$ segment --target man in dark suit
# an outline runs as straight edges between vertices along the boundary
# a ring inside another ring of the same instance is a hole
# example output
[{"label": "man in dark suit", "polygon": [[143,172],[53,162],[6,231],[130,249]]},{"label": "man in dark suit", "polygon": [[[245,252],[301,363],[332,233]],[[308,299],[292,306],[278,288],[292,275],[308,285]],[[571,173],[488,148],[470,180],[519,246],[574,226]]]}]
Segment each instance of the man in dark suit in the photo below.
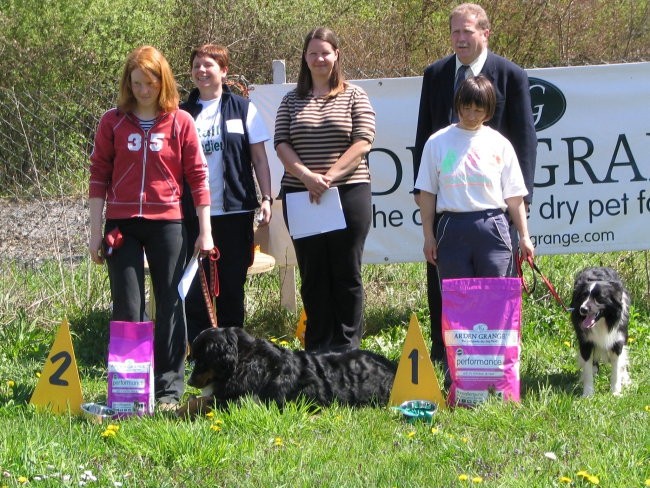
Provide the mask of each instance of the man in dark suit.
[{"label": "man in dark suit", "polygon": [[[454,9],[449,18],[452,47],[455,53],[439,60],[427,67],[424,72],[420,102],[415,147],[415,173],[416,177],[425,143],[432,134],[456,121],[453,109],[454,88],[457,78],[475,76],[481,73],[491,80],[496,90],[497,102],[495,114],[486,124],[503,134],[513,145],[523,174],[528,193],[524,200],[527,209],[532,197],[537,141],[533,119],[527,74],[522,68],[510,61],[489,51],[488,44],[490,25],[486,13],[478,4],[463,3]],[[441,325],[442,300],[437,268],[427,262],[428,301],[431,320],[431,336],[432,340],[431,359],[446,364]],[[415,200],[419,204],[419,192],[415,190]],[[517,249],[517,241],[513,241],[513,250]]]}]

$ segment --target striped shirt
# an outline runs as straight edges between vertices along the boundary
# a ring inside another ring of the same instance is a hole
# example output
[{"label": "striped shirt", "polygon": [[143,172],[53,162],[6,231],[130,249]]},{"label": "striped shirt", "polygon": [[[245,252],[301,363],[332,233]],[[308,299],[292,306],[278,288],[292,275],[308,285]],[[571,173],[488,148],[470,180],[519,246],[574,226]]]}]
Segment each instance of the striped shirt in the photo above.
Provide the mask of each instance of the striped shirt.
[{"label": "striped shirt", "polygon": [[140,126],[142,130],[146,132],[151,129],[156,121],[156,118],[152,119],[145,120],[143,119],[137,118]]},{"label": "striped shirt", "polygon": [[[285,95],[278,109],[275,125],[274,146],[284,142],[290,144],[307,167],[314,172],[325,174],[354,141],[365,140],[372,143],[375,135],[375,113],[364,90],[356,85],[348,85],[344,91],[331,98],[314,98],[311,94],[304,98],[297,97],[295,89]],[[370,175],[367,160],[365,156],[355,171],[336,181],[335,186],[353,183],[370,183]],[[286,170],[281,182],[282,186],[305,189],[303,183]]]}]

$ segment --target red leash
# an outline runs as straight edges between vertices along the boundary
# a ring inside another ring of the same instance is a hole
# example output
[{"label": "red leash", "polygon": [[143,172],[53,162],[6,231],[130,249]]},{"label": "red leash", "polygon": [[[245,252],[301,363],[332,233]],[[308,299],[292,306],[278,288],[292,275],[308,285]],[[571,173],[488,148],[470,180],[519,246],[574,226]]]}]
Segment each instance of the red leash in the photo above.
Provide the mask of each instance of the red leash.
[{"label": "red leash", "polygon": [[566,307],[566,306],[552,284],[543,274],[534,261],[532,257],[527,257],[526,261],[533,271],[533,283],[532,287],[529,287],[525,280],[523,275],[522,264],[524,259],[520,252],[517,254],[517,271],[518,275],[521,279],[523,288],[529,295],[533,293],[536,287],[537,281],[537,273],[539,275],[552,295],[564,310],[566,312],[571,312],[573,309]]},{"label": "red leash", "polygon": [[217,261],[221,255],[215,246],[206,257],[209,259],[209,272],[211,280],[212,288],[209,287],[203,263],[204,256],[199,258],[199,269],[202,292],[208,311],[211,326],[214,328],[218,327],[216,314],[213,299],[219,295],[219,281],[217,271]]}]

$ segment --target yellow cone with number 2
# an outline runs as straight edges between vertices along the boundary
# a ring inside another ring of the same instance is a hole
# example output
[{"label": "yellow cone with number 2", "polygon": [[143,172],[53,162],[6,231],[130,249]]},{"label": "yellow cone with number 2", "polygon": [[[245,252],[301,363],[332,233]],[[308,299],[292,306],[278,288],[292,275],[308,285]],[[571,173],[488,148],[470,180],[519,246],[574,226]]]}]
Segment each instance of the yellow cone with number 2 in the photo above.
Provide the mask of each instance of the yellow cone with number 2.
[{"label": "yellow cone with number 2", "polygon": [[81,414],[82,394],[81,385],[68,322],[64,320],[60,326],[40,377],[29,403],[41,408],[48,409],[54,413],[64,413]]}]

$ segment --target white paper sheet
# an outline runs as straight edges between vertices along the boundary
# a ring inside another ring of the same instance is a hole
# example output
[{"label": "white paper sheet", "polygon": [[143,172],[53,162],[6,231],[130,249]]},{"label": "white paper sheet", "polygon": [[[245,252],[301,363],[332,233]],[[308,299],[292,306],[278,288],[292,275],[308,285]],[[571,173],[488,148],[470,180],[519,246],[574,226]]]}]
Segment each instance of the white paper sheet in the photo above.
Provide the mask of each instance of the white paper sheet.
[{"label": "white paper sheet", "polygon": [[191,259],[188,263],[185,269],[183,276],[180,281],[178,287],[178,291],[181,298],[184,302],[190,287],[198,269],[198,252]]},{"label": "white paper sheet", "polygon": [[345,218],[342,209],[338,188],[333,187],[323,193],[318,204],[309,202],[309,191],[288,193],[284,196],[287,207],[287,215],[290,235],[295,239],[306,237],[331,231],[346,228]]}]

